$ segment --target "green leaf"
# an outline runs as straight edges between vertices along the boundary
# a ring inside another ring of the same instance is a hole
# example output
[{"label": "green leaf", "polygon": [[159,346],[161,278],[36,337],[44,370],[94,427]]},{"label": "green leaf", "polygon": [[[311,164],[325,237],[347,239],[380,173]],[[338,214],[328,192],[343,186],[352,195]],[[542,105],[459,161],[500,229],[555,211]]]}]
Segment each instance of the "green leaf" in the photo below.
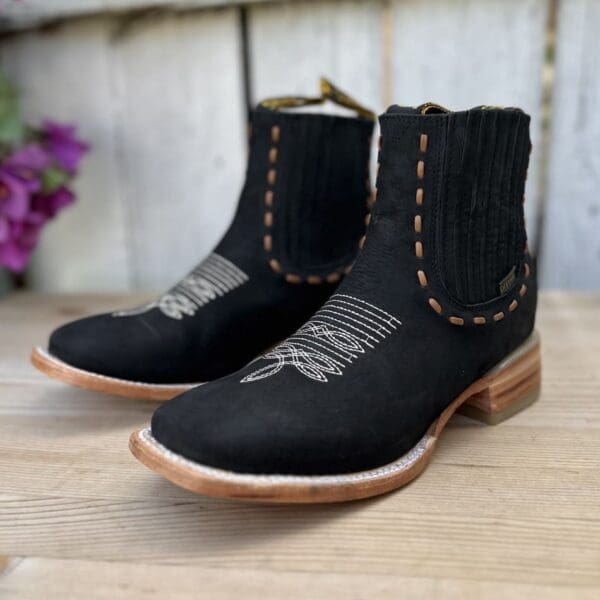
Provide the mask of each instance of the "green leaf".
[{"label": "green leaf", "polygon": [[55,167],[50,167],[43,171],[41,175],[42,191],[47,194],[52,192],[64,185],[69,179],[69,175],[64,171]]},{"label": "green leaf", "polygon": [[16,145],[23,141],[25,134],[25,127],[20,118],[17,93],[0,70],[0,144],[5,144]]}]

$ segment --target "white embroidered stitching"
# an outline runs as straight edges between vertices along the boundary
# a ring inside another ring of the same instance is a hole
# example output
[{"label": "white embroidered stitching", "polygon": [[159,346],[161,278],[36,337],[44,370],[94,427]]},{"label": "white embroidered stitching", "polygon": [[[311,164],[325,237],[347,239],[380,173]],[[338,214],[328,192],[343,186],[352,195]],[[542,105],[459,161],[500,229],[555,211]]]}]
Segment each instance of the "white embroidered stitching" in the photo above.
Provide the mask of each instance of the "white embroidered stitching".
[{"label": "white embroidered stitching", "polygon": [[112,317],[123,317],[141,314],[157,307],[164,315],[172,319],[181,320],[185,315],[192,316],[203,306],[247,282],[249,278],[244,272],[231,262],[218,254],[212,253],[199,265],[186,276],[168,292],[158,299],[148,304],[128,310],[119,311],[112,313]]},{"label": "white embroidered stitching", "polygon": [[[309,322],[304,325],[292,336],[259,359],[271,362],[242,378],[241,383],[249,383],[269,377],[279,372],[287,365],[292,366],[305,376],[315,381],[324,383],[328,381],[327,375],[343,375],[343,369],[354,362],[360,355],[373,348],[394,331],[401,322],[390,314],[367,302],[355,297],[336,293],[315,315]],[[364,305],[369,306],[372,310],[367,309]]]}]

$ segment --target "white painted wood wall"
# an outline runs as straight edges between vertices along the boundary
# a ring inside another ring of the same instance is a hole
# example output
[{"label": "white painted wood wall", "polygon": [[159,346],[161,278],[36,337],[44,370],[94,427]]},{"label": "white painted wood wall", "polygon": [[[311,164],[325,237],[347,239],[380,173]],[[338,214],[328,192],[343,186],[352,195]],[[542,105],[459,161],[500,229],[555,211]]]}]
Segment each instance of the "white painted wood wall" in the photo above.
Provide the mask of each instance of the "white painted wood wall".
[{"label": "white painted wood wall", "polygon": [[[211,249],[230,220],[242,181],[246,154],[246,100],[244,92],[244,53],[246,49],[252,101],[268,95],[315,93],[319,75],[326,75],[356,97],[381,112],[389,103],[416,104],[430,99],[457,110],[480,104],[520,105],[533,116],[532,136],[534,143],[526,203],[530,238],[541,240],[540,264],[544,286],[600,289],[600,6],[596,0],[559,0],[556,63],[548,136],[542,136],[543,78],[551,0],[359,0],[275,2],[187,0],[169,2],[149,0],[23,0],[18,3],[0,0],[3,27],[14,31],[0,40],[0,63],[22,92],[25,117],[34,122],[46,116],[80,123],[82,135],[94,145],[77,185],[80,200],[46,229],[28,277],[34,288],[56,291],[159,289],[173,282]],[[240,3],[246,15],[248,46],[243,48]],[[138,11],[159,4],[163,9]],[[542,231],[535,230],[541,213]]]}]

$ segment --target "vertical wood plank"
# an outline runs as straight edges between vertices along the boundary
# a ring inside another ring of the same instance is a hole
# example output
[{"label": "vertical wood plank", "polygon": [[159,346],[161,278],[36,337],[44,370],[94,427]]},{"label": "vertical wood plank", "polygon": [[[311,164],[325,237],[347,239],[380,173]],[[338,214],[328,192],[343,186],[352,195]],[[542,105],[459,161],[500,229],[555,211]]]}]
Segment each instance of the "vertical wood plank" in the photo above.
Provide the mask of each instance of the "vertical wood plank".
[{"label": "vertical wood plank", "polygon": [[[318,80],[323,75],[359,102],[378,113],[383,105],[385,97],[383,24],[385,14],[382,2],[343,1],[299,2],[252,6],[249,11],[249,39],[251,88],[255,102],[267,97],[282,95],[318,95]],[[375,180],[376,163],[371,161],[371,181]],[[378,133],[376,126],[372,149],[375,154]],[[325,105],[317,110],[330,111],[333,107]]]},{"label": "vertical wood plank", "polygon": [[344,1],[299,2],[251,7],[249,14],[249,24],[252,86],[255,101],[269,96],[284,95],[310,95],[318,92],[318,80],[321,75],[327,77],[361,102],[379,111],[383,103],[383,8],[380,2]]},{"label": "vertical wood plank", "polygon": [[209,251],[229,224],[242,182],[245,153],[245,124],[237,10],[229,10],[155,15],[124,24],[120,19],[98,18],[71,22],[50,33],[29,33],[16,36],[2,48],[6,69],[22,91],[26,118],[35,122],[47,115],[81,124],[81,134],[92,143],[93,152],[85,162],[77,186],[80,202],[47,227],[31,268],[32,286],[51,291],[157,289],[172,284]]},{"label": "vertical wood plank", "polygon": [[241,64],[237,10],[229,9],[221,11],[158,16],[136,22],[111,46],[115,72],[120,175],[128,210],[128,234],[131,238],[131,259],[134,287],[157,288],[173,283],[209,251],[225,230],[233,214],[242,182],[246,147]]},{"label": "vertical wood plank", "polygon": [[527,187],[526,213],[530,242],[535,240],[541,153],[535,149],[541,135],[542,72],[544,57],[545,26],[547,22],[548,0],[427,0],[393,0],[392,65],[392,86],[394,101],[399,104],[416,105],[426,101],[434,101],[454,110],[461,110],[482,104],[519,106],[532,115],[531,133],[534,150],[532,154]]},{"label": "vertical wood plank", "polygon": [[561,2],[559,12],[556,51],[556,67],[547,191],[547,195],[541,271],[544,287],[600,290],[600,45],[600,3],[593,0],[570,0]]},{"label": "vertical wood plank", "polygon": [[21,93],[23,113],[28,122],[36,124],[46,117],[79,124],[81,136],[91,143],[93,150],[83,162],[80,177],[76,182],[77,204],[68,208],[46,227],[30,267],[29,280],[34,287],[52,291],[124,290],[129,287],[129,278],[123,204],[118,176],[115,139],[116,127],[112,113],[114,107],[109,49],[110,29],[106,20],[80,22],[48,32],[25,33],[2,43],[2,65]]}]

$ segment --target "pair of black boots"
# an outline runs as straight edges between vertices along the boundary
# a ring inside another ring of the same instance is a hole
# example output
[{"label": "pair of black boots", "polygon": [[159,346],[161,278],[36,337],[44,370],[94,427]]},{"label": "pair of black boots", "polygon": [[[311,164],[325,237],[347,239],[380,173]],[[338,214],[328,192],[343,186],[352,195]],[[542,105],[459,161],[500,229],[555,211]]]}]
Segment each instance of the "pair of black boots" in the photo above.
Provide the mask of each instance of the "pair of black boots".
[{"label": "pair of black boots", "polygon": [[[533,329],[537,294],[534,265],[528,252],[522,204],[530,146],[529,117],[517,108],[480,107],[456,113],[430,103],[414,108],[391,106],[382,117],[376,196],[370,197],[369,161],[374,115],[325,81],[321,99],[285,98],[265,101],[253,112],[248,169],[236,216],[216,250],[167,293],[145,307],[82,319],[54,331],[47,350],[35,349],[32,359],[38,368],[71,384],[126,396],[165,399],[181,394],[155,411],[151,426],[132,435],[129,448],[143,463],[180,486],[208,495],[268,502],[323,502],[349,500],[380,494],[405,484],[422,471],[446,422],[456,410],[493,424],[533,401],[540,387],[539,339]],[[357,112],[354,118],[302,112],[302,106],[329,99]]]}]

